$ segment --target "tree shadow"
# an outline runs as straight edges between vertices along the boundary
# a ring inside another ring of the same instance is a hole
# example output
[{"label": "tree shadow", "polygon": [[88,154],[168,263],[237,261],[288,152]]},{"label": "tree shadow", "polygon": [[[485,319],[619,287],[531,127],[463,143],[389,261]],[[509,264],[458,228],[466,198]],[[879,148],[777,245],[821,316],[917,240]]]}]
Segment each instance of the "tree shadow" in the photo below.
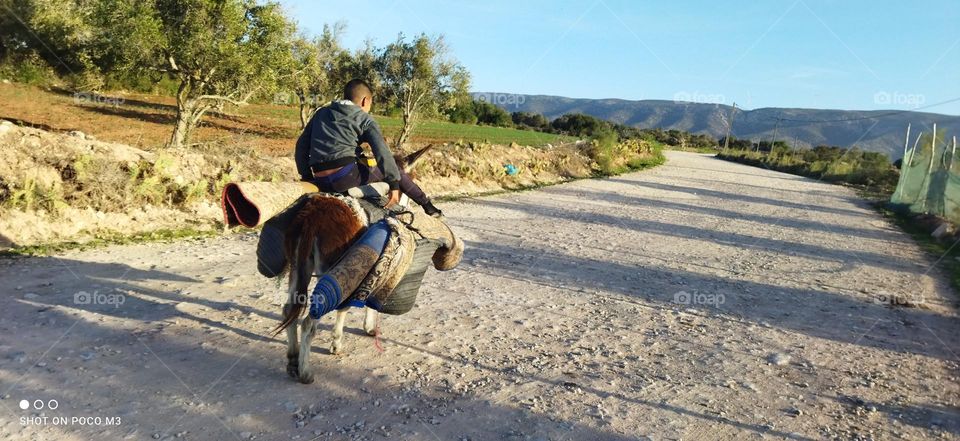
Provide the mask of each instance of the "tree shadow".
[{"label": "tree shadow", "polygon": [[[935,335],[956,335],[960,329],[954,317],[916,308],[897,308],[877,302],[870,297],[858,298],[826,290],[807,289],[730,279],[680,270],[646,266],[636,266],[557,253],[546,250],[492,243],[471,241],[469,245],[471,258],[482,259],[491,276],[504,277],[535,285],[562,286],[572,294],[578,288],[585,290],[602,290],[668,306],[679,306],[674,295],[695,286],[709,288],[708,294],[723,294],[725,302],[716,306],[716,315],[727,315],[842,343],[906,354],[914,354],[946,360],[954,360],[960,347],[948,347]],[[918,329],[926,328],[938,332],[925,341],[914,341],[900,336],[903,327]],[[517,265],[517,257],[535,259],[536,265]]]},{"label": "tree shadow", "polygon": [[[888,256],[865,251],[849,250],[838,250],[811,244],[789,242],[762,237],[730,232],[718,231],[645,219],[641,220],[628,218],[606,213],[591,212],[587,221],[580,212],[545,205],[526,203],[516,203],[499,200],[473,200],[478,205],[529,212],[545,218],[561,219],[588,224],[600,224],[624,228],[628,230],[645,232],[688,239],[694,239],[748,249],[759,249],[778,252],[786,250],[807,258],[824,261],[846,263],[852,258],[858,263],[883,268],[895,269],[920,274],[925,268],[905,268],[904,262],[893,260]],[[664,204],[659,199],[656,204]]]},{"label": "tree shadow", "polygon": [[[104,95],[100,94],[81,92],[80,93],[59,87],[54,87],[49,90],[61,96],[74,98],[78,97],[82,100],[87,97],[94,96],[101,98],[103,102],[121,103],[125,105],[140,107],[159,111],[176,113],[177,109],[176,105],[160,103],[145,101],[127,97]],[[84,108],[93,108],[90,106],[81,106]]]},{"label": "tree shadow", "polygon": [[[791,175],[779,172],[776,172],[778,175],[752,173],[740,172],[736,172],[728,170],[721,170],[714,168],[706,168],[686,166],[681,166],[670,164],[672,168],[689,170],[704,171],[712,172],[716,173],[755,177],[784,180],[789,181],[801,181],[807,178]],[[713,157],[714,160],[740,165],[744,167],[744,169],[755,169],[757,168],[727,161]],[[776,171],[770,170],[766,170],[769,171]]]},{"label": "tree shadow", "polygon": [[[102,316],[133,320],[142,323],[154,323],[181,319],[194,321],[203,326],[232,332],[249,339],[264,340],[263,336],[249,332],[216,319],[218,315],[231,311],[242,316],[255,315],[279,324],[280,312],[268,312],[236,302],[225,302],[189,295],[195,286],[217,282],[205,282],[192,278],[153,269],[140,269],[124,263],[104,263],[74,260],[60,257],[35,257],[18,260],[18,264],[32,267],[34,276],[33,285],[22,286],[28,290],[49,292],[27,299],[45,311],[58,308],[76,309]],[[185,288],[165,290],[147,288],[137,283],[159,282],[161,286],[175,283],[185,285]]]},{"label": "tree shadow", "polygon": [[17,247],[17,244],[13,240],[6,236],[0,233],[0,251],[6,250]]},{"label": "tree shadow", "polygon": [[9,121],[19,126],[29,127],[46,131],[51,132],[65,132],[72,131],[77,129],[65,128],[60,128],[54,127],[50,125],[42,123],[37,123],[7,116],[0,115],[0,119]]},{"label": "tree shadow", "polygon": [[653,199],[634,196],[627,196],[611,192],[604,192],[586,189],[577,189],[562,187],[546,189],[547,193],[564,195],[576,198],[582,198],[585,194],[588,200],[597,200],[637,207],[654,206],[729,219],[736,219],[801,230],[824,231],[849,236],[881,240],[888,239],[894,236],[892,232],[874,229],[867,229],[836,225],[810,220],[795,218],[783,218],[701,205],[688,204],[662,199]]},{"label": "tree shadow", "polygon": [[701,196],[706,196],[726,200],[768,205],[776,207],[782,207],[810,211],[815,211],[857,217],[870,217],[869,213],[828,206],[806,204],[779,199],[775,199],[730,192],[725,192],[698,187],[692,187],[620,178],[607,178],[608,181],[659,190],[681,192]]},{"label": "tree shadow", "polygon": [[[131,329],[119,321],[78,318],[62,307],[38,311],[36,305],[16,300],[1,315],[20,329],[22,338],[4,344],[0,368],[11,381],[5,383],[2,392],[17,399],[0,401],[12,418],[38,415],[40,411],[18,409],[16,403],[21,397],[61,403],[58,409],[42,411],[47,418],[84,416],[121,417],[121,425],[17,426],[22,437],[62,433],[83,439],[121,439],[126,437],[163,438],[243,439],[242,432],[264,439],[312,438],[329,432],[360,440],[378,436],[405,439],[433,439],[437,432],[475,439],[525,439],[532,436],[554,439],[606,439],[618,441],[637,439],[637,435],[629,436],[555,415],[539,413],[493,401],[479,394],[456,394],[444,385],[456,381],[453,373],[440,374],[445,378],[423,385],[423,378],[405,377],[399,373],[418,369],[424,358],[382,358],[371,351],[356,353],[366,364],[344,363],[350,358],[315,355],[311,361],[319,380],[311,385],[299,384],[285,374],[284,344],[273,338],[251,340],[232,338],[166,323],[160,329],[154,321]],[[671,411],[694,418],[708,417],[679,407]]]},{"label": "tree shadow", "polygon": [[960,408],[953,406],[946,406],[933,404],[921,405],[898,405],[867,401],[857,397],[843,395],[839,396],[831,396],[821,395],[822,397],[830,399],[844,405],[852,415],[858,413],[880,412],[886,414],[889,419],[923,429],[930,429],[934,426],[953,435],[960,435]]},{"label": "tree shadow", "polygon": [[[243,120],[235,117],[227,118],[225,114],[209,113],[198,124],[198,128],[208,127],[240,135],[249,134],[271,139],[291,139],[292,144],[296,135],[292,134],[290,128],[258,124],[249,120]],[[138,120],[163,125],[172,125],[176,123],[176,109],[171,113],[156,113],[139,110],[130,106],[121,105],[119,106],[77,106],[85,110],[105,115]],[[217,121],[219,119],[236,122],[239,126],[233,126]]]}]

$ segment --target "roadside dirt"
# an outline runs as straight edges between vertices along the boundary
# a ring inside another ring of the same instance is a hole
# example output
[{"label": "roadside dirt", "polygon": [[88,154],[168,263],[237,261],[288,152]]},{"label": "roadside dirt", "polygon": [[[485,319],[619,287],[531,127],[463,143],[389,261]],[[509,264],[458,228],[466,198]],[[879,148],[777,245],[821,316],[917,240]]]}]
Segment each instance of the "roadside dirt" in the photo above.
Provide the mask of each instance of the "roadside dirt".
[{"label": "roadside dirt", "polygon": [[[667,166],[610,179],[580,181],[528,192],[465,200],[440,206],[469,247],[462,266],[451,273],[428,272],[416,309],[406,315],[382,318],[382,354],[361,330],[362,313],[350,314],[345,356],[328,355],[332,315],[323,319],[313,356],[318,382],[303,386],[286,377],[283,340],[266,334],[278,322],[283,286],[255,273],[255,235],[111,247],[50,257],[0,261],[0,405],[0,438],[15,440],[135,439],[285,440],[344,439],[570,439],[955,439],[960,436],[959,327],[954,296],[925,253],[846,188],[688,153],[670,152]],[[73,423],[73,417],[102,417],[98,426]],[[55,399],[58,409],[34,409]]]}]

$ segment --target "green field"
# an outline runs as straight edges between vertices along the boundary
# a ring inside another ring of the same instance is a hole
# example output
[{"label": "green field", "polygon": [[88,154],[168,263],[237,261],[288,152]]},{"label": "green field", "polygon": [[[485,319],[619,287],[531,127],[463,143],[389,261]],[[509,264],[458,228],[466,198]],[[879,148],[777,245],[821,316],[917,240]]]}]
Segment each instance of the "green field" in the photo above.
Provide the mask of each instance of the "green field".
[{"label": "green field", "polygon": [[[510,128],[461,124],[434,120],[422,120],[415,126],[411,141],[419,143],[440,142],[484,142],[496,144],[509,144],[513,142],[521,145],[538,146],[576,141],[574,137]],[[241,109],[240,114],[262,118],[269,118],[284,126],[290,137],[296,137],[299,133],[298,125],[299,119],[297,107],[288,106],[266,105],[252,105]],[[402,118],[376,115],[375,118],[382,128],[386,137],[393,138],[399,131],[402,125]]]}]

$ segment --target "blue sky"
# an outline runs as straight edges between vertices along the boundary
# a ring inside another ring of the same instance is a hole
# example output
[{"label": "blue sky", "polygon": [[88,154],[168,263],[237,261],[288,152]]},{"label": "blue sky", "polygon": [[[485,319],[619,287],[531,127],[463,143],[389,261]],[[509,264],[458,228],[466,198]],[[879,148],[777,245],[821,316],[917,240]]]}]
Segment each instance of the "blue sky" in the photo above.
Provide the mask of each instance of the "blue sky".
[{"label": "blue sky", "polygon": [[[627,1],[605,0],[561,1],[435,1],[397,0],[337,1],[283,0],[283,4],[307,33],[319,33],[324,23],[346,21],[345,46],[356,49],[368,38],[382,46],[400,34],[445,34],[454,56],[472,73],[473,91],[556,95],[583,98],[656,99],[734,103],[743,108],[790,107],[872,110],[924,107],[960,97],[960,0],[888,1],[796,0],[722,2],[716,1]],[[960,114],[960,101],[924,109],[934,113]]]}]

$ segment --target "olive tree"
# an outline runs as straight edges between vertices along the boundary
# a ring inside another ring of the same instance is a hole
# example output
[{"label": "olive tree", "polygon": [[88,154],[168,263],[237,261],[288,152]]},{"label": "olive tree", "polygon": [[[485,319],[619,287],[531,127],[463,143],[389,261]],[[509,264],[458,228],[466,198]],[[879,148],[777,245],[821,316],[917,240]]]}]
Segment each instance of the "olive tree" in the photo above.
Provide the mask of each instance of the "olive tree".
[{"label": "olive tree", "polygon": [[0,62],[13,63],[29,60],[39,61],[52,69],[54,73],[73,82],[93,79],[89,84],[77,85],[85,89],[95,89],[100,85],[97,79],[97,72],[89,50],[90,43],[98,31],[87,19],[96,8],[97,2],[45,0],[0,0]]},{"label": "olive tree", "polygon": [[159,30],[153,42],[141,41],[141,56],[135,60],[135,67],[164,73],[179,81],[176,97],[177,110],[175,126],[169,142],[170,147],[184,147],[205,113],[211,110],[222,110],[226,104],[243,105],[258,93],[267,93],[279,83],[292,62],[291,40],[295,28],[277,3],[261,3],[251,0],[156,0],[153,4],[153,16]]},{"label": "olive tree", "polygon": [[338,22],[333,25],[324,25],[322,34],[312,40],[302,36],[293,41],[292,49],[293,63],[293,71],[290,76],[289,82],[298,100],[300,110],[299,114],[301,127],[305,127],[317,106],[334,99],[337,95],[343,79],[339,75],[344,55],[350,56],[341,46],[340,39],[346,26],[345,22]]},{"label": "olive tree", "polygon": [[400,149],[407,141],[421,113],[436,113],[450,107],[465,94],[469,86],[469,76],[466,70],[448,54],[449,50],[442,36],[431,38],[424,33],[408,41],[401,33],[395,41],[379,51],[376,63],[383,94],[391,100],[391,104],[400,110],[403,123],[400,131],[394,141],[394,147]]}]

